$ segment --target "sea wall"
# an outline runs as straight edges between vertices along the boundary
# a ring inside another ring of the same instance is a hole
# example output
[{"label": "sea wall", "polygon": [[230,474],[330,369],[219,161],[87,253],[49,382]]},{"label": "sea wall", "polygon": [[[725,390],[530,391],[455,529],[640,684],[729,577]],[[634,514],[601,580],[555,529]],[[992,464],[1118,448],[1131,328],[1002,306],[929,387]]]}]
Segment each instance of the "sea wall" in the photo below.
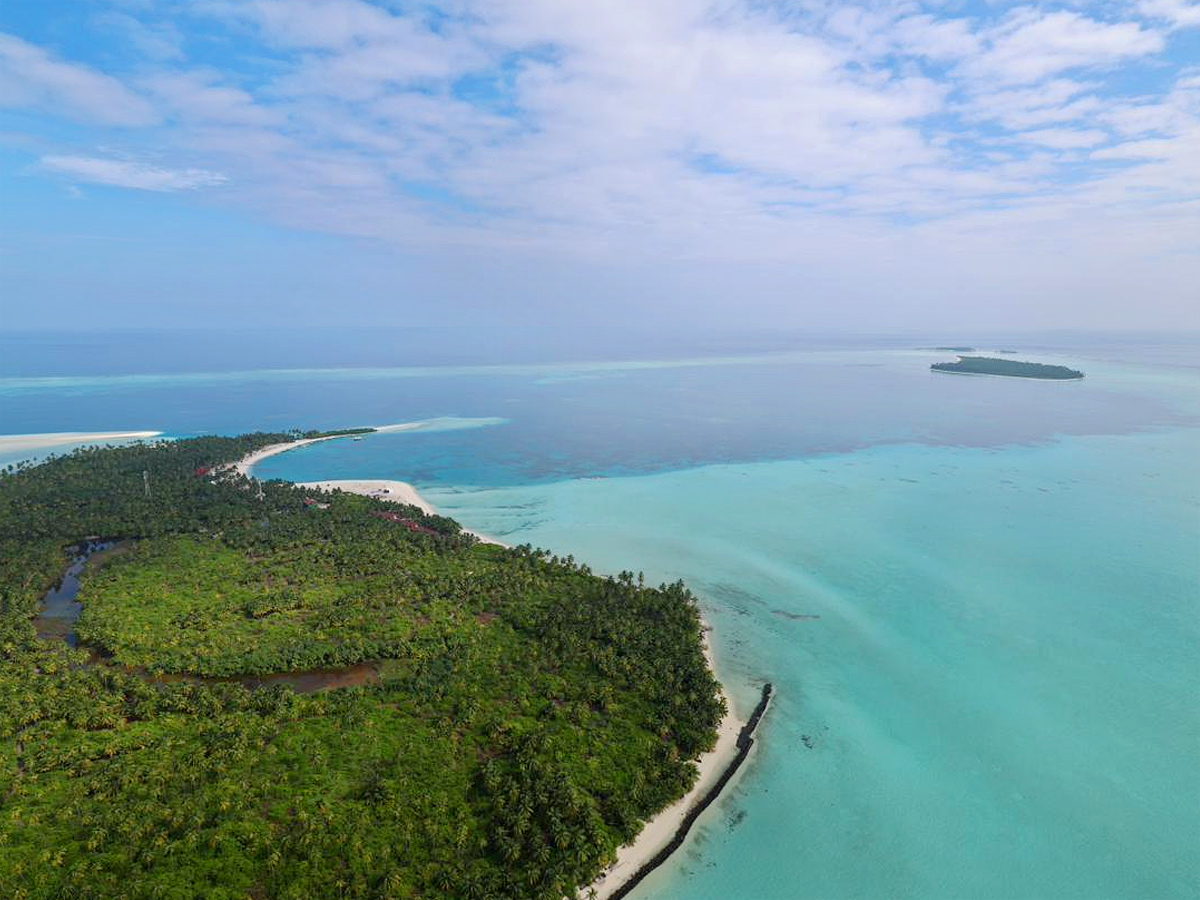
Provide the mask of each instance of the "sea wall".
[{"label": "sea wall", "polygon": [[639,868],[629,879],[610,895],[609,900],[620,900],[628,895],[644,878],[661,865],[682,845],[695,821],[718,797],[730,780],[745,761],[754,743],[753,735],[772,697],[773,687],[770,682],[763,685],[761,698],[747,722],[737,737],[737,753],[707,793],[697,801],[681,822],[670,842]]}]

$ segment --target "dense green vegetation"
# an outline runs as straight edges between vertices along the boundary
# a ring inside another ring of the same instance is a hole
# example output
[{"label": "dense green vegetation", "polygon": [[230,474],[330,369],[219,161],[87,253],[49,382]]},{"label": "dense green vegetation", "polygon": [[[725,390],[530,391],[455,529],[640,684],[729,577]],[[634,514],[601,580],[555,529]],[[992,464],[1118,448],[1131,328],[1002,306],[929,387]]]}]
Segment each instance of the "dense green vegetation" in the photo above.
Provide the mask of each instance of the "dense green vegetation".
[{"label": "dense green vegetation", "polygon": [[291,433],[302,438],[330,437],[341,436],[362,435],[370,433],[374,433],[376,429],[372,427],[361,427],[357,428],[332,430],[319,431],[321,430],[311,430],[300,432]]},{"label": "dense green vegetation", "polygon": [[[226,464],[289,435],[260,434],[89,450],[0,474],[0,896],[6,898],[302,898],[561,897],[592,878],[645,819],[683,792],[696,776],[690,760],[712,744],[723,704],[702,656],[696,603],[681,585],[647,588],[629,572],[610,580],[536,550],[480,545],[450,520],[409,507],[343,494],[321,496],[328,509],[304,506],[312,491],[270,481],[260,493]],[[79,634],[116,658],[96,664],[86,649],[38,639],[32,622],[43,594],[69,561],[68,546],[90,535],[128,539],[132,547],[84,576]],[[292,670],[363,660],[375,661],[381,679],[369,685],[306,695],[277,686],[252,692],[236,683],[154,683],[119,662],[155,670],[215,674]],[[376,515],[394,509],[429,530],[415,531]]]},{"label": "dense green vegetation", "polygon": [[1053,380],[1081,379],[1085,373],[1062,366],[986,357],[960,356],[957,362],[932,364],[931,369],[935,371],[968,374],[983,374]]}]

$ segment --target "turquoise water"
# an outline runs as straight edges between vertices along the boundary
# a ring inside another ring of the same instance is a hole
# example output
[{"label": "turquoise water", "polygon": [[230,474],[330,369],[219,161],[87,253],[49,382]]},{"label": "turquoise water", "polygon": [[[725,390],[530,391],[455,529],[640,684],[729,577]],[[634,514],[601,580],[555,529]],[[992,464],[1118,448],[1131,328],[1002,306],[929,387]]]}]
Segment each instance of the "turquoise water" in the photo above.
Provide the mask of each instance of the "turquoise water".
[{"label": "turquoise water", "polygon": [[172,433],[458,417],[447,427],[320,444],[270,460],[258,474],[295,479],[393,477],[414,481],[436,504],[471,528],[573,554],[600,570],[641,569],[655,581],[682,577],[696,590],[713,625],[721,673],[738,708],[748,712],[764,679],[779,688],[751,764],[677,855],[634,894],[640,900],[711,898],[1131,898],[1200,896],[1200,376],[1194,346],[1079,344],[1041,347],[1035,358],[1085,369],[1089,378],[1074,385],[934,375],[926,367],[941,355],[895,347],[720,347],[721,353],[596,365],[562,361],[411,366],[380,356],[370,368],[203,371],[195,365],[164,373],[32,369],[0,380],[0,432],[158,427]]},{"label": "turquoise water", "polygon": [[1131,437],[1068,439],[1048,447],[989,450],[895,446],[802,461],[711,467],[667,474],[471,492],[429,490],[431,500],[474,527],[578,555],[603,568],[642,567],[655,579],[684,578],[699,591],[714,627],[722,672],[743,711],[753,704],[754,685],[771,679],[779,691],[750,772],[719,805],[682,856],[637,893],[642,898],[941,897],[1187,897],[1200,885],[1196,851],[1200,822],[1200,690],[1196,552],[1200,547],[1199,434],[1191,431]]}]

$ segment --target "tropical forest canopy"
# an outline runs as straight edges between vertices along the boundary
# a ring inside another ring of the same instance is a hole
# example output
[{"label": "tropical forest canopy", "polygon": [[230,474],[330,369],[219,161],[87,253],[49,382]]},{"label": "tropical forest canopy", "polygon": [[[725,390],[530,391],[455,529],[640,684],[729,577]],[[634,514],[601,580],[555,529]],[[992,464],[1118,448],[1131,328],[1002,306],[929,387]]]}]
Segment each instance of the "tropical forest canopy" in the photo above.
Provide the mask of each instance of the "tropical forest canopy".
[{"label": "tropical forest canopy", "polygon": [[[649,589],[630,573],[603,579],[580,564],[531,549],[482,545],[451,520],[407,506],[340,493],[323,494],[279,482],[252,483],[229,466],[250,451],[298,437],[291,433],[202,438],[120,448],[93,448],[0,474],[0,894],[6,898],[302,898],[561,897],[591,880],[646,819],[683,793],[695,779],[694,757],[712,745],[724,704],[703,657],[696,601],[681,584]],[[72,546],[95,537],[120,540],[123,551],[83,572],[77,646],[39,638],[34,623],[44,594],[70,563]],[[302,695],[280,685],[255,690],[219,677],[339,667],[369,663],[377,677],[359,686]]]},{"label": "tropical forest canopy", "polygon": [[984,374],[1052,380],[1072,380],[1084,378],[1083,372],[1062,366],[988,357],[960,356],[956,362],[936,363],[931,365],[931,369],[935,371],[969,374]]}]

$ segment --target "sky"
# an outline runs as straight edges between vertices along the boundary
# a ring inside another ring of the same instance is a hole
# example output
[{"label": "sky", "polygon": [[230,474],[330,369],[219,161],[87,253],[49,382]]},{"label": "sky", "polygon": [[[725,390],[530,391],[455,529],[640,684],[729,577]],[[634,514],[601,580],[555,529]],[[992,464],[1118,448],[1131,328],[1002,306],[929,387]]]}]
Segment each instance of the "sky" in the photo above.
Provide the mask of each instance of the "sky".
[{"label": "sky", "polygon": [[313,325],[536,323],[749,326],[836,330],[941,327],[1200,329],[1200,2],[1177,0],[1036,3],[894,0],[863,3],[667,0],[485,0],[439,4],[354,0],[9,0],[0,6],[0,329],[191,326],[231,323]]}]

